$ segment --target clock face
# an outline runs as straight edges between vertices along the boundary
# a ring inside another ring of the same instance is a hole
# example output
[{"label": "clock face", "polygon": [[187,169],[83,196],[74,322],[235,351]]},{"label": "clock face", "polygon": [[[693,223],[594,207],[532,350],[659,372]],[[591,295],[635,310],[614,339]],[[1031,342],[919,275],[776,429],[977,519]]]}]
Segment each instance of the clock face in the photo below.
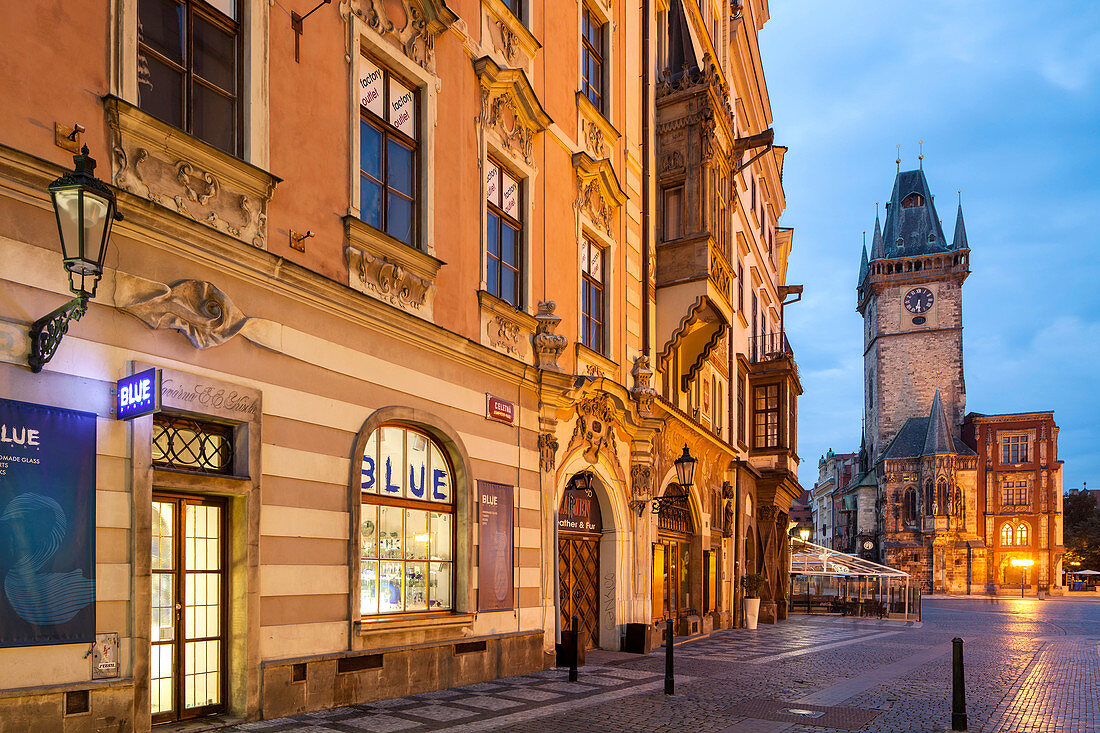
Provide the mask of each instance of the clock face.
[{"label": "clock face", "polygon": [[932,307],[934,300],[934,295],[928,288],[922,287],[911,289],[904,297],[904,305],[909,312],[918,314],[927,312]]},{"label": "clock face", "polygon": [[872,541],[868,540],[863,543],[863,545],[864,549],[868,550],[873,549],[874,545]]}]

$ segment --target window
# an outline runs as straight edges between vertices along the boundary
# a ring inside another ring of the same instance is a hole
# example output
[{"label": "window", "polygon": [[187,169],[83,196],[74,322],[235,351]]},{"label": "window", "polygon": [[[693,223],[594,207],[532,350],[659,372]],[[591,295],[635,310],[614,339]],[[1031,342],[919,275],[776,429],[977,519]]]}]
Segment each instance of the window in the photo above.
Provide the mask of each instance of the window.
[{"label": "window", "polygon": [[241,155],[242,117],[239,91],[241,47],[236,0],[140,0],[138,4],[138,106],[151,115],[233,155]]},{"label": "window", "polygon": [[744,311],[744,268],[742,262],[738,262],[737,274],[738,282],[738,310],[742,312]]},{"label": "window", "polygon": [[948,504],[949,500],[947,482],[941,477],[937,485],[936,513],[942,515],[949,515]]},{"label": "window", "polygon": [[360,218],[373,227],[410,246],[416,246],[416,218],[418,138],[417,97],[415,90],[401,82],[388,71],[364,57],[361,61],[360,82],[361,105],[360,144]]},{"label": "window", "polygon": [[873,375],[868,375],[867,382],[867,391],[868,407],[873,409],[874,405],[874,384]]},{"label": "window", "polygon": [[1016,528],[1016,546],[1025,546],[1029,544],[1029,535],[1028,525],[1025,523],[1021,523]]},{"label": "window", "polygon": [[926,481],[925,488],[925,513],[932,516],[935,512],[935,500],[932,481],[930,479]]},{"label": "window", "polygon": [[605,250],[584,237],[582,241],[582,342],[584,346],[602,354],[606,349],[605,326],[606,319],[604,278],[606,259]]},{"label": "window", "polygon": [[738,376],[737,388],[738,392],[737,394],[738,414],[737,419],[738,439],[743,445],[746,441],[746,431],[745,427],[746,419],[746,380],[744,375],[740,374]]},{"label": "window", "polygon": [[1018,481],[1004,481],[1002,489],[1002,506],[1007,507],[1025,506],[1028,504],[1027,487],[1028,483],[1025,479]]},{"label": "window", "polygon": [[1028,443],[1027,436],[1023,435],[1007,435],[1002,437],[1002,464],[1016,464],[1028,462]]},{"label": "window", "polygon": [[908,209],[923,206],[924,203],[923,198],[919,193],[911,193],[904,198],[902,202],[902,208]]},{"label": "window", "polygon": [[754,386],[754,448],[774,448],[779,446],[779,384],[774,384]]},{"label": "window", "polygon": [[523,8],[524,0],[507,0],[506,4],[509,10],[516,19],[524,23]]},{"label": "window", "polygon": [[663,241],[671,241],[683,237],[682,220],[683,185],[664,190],[662,215],[663,229]]},{"label": "window", "polygon": [[453,605],[454,515],[451,467],[443,451],[431,437],[414,429],[396,425],[379,427],[368,439],[362,460],[360,555],[361,559],[360,610],[363,616],[450,610]]},{"label": "window", "polygon": [[582,48],[581,91],[598,110],[604,111],[603,101],[604,91],[604,26],[587,5],[582,5]]},{"label": "window", "polygon": [[157,413],[154,418],[152,437],[152,462],[155,466],[217,474],[233,474],[234,442],[233,428],[230,426],[202,421],[166,413]]},{"label": "window", "polygon": [[486,169],[486,287],[488,292],[517,308],[522,306],[522,286],[521,282],[523,234],[522,227],[522,183],[510,175],[500,166],[490,159]]},{"label": "window", "polygon": [[906,524],[911,524],[917,522],[917,497],[916,490],[912,487],[908,487],[905,491],[903,497],[903,519]]}]

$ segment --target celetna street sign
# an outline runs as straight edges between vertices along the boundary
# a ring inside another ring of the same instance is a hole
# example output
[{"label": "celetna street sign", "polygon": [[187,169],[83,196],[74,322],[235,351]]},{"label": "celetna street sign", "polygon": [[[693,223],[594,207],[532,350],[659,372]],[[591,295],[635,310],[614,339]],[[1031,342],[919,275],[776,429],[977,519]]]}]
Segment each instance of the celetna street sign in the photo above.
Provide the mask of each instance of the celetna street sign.
[{"label": "celetna street sign", "polygon": [[486,419],[495,420],[510,425],[514,425],[515,415],[515,404],[486,393]]},{"label": "celetna street sign", "polygon": [[118,381],[116,387],[116,420],[126,420],[161,411],[161,373],[159,369],[152,368],[123,378]]}]

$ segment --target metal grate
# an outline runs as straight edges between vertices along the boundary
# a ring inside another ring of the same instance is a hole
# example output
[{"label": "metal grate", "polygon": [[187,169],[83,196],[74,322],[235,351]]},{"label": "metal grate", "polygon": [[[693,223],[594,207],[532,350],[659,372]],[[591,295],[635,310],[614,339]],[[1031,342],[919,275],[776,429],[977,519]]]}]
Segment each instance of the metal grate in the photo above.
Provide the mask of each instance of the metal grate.
[{"label": "metal grate", "polygon": [[696,533],[688,501],[688,495],[679,484],[670,484],[664,493],[663,497],[679,497],[680,501],[662,503],[658,516],[658,527],[659,531],[688,536]]},{"label": "metal grate", "polygon": [[152,463],[157,466],[220,474],[232,474],[234,451],[233,446],[233,427],[200,421],[194,419],[161,413],[155,416],[153,430]]}]

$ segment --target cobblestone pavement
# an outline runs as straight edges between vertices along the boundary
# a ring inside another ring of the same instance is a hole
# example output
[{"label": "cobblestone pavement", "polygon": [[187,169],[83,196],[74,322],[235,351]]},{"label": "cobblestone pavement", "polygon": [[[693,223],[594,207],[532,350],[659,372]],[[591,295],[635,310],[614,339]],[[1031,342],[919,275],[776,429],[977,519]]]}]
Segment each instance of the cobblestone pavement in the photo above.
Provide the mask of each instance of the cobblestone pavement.
[{"label": "cobblestone pavement", "polygon": [[951,727],[951,638],[964,638],[968,712],[971,732],[1100,732],[1100,603],[1094,601],[978,600],[926,600],[923,624],[909,624],[840,618],[795,616],[785,623],[756,629],[723,631],[676,646],[676,695],[663,695],[664,649],[645,656],[591,651],[578,683],[569,684],[565,670],[552,670],[449,690],[328,710],[291,718],[242,724],[233,730],[270,732],[451,731],[697,731],[701,733],[826,733],[830,731],[945,731]]}]

